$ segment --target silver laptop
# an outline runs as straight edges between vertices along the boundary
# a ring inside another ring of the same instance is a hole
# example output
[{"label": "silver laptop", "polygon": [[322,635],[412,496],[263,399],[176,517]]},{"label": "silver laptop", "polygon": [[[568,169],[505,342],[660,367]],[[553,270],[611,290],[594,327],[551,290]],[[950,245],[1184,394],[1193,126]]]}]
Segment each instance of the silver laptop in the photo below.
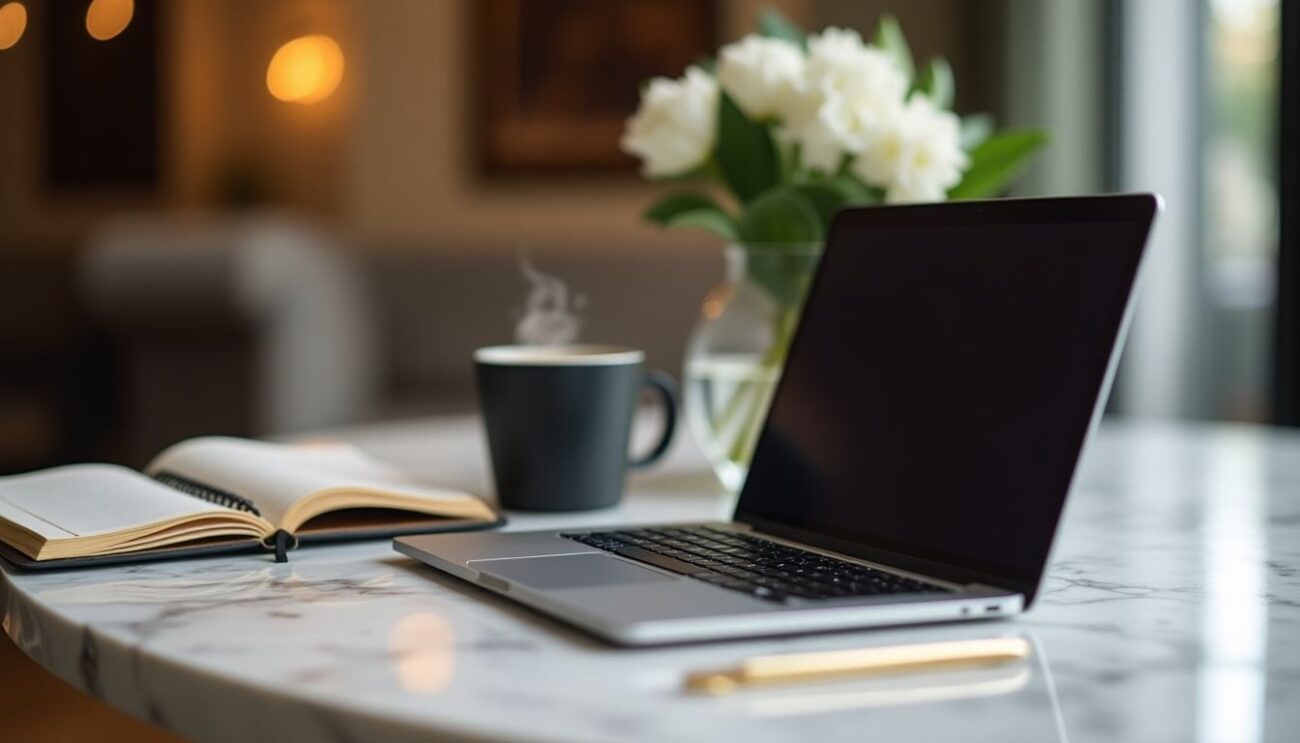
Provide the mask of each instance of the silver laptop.
[{"label": "silver laptop", "polygon": [[1160,201],[1150,194],[853,208],[837,216],[731,522],[512,533],[468,533],[406,537],[395,540],[396,550],[611,641],[632,645],[1010,616],[1032,606],[1083,446],[1099,416],[1115,366],[1148,233]]}]

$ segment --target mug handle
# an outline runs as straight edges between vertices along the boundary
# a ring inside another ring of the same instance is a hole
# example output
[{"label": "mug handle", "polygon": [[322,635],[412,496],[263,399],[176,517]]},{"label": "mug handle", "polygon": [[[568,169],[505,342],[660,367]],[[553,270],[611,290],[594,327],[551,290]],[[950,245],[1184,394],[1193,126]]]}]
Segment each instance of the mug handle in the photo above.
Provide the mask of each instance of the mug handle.
[{"label": "mug handle", "polygon": [[677,385],[672,376],[665,372],[657,370],[649,370],[644,375],[642,386],[653,388],[657,393],[664,412],[664,424],[660,439],[648,453],[629,462],[629,466],[635,468],[646,467],[658,461],[667,451],[674,435],[677,422],[678,390]]}]

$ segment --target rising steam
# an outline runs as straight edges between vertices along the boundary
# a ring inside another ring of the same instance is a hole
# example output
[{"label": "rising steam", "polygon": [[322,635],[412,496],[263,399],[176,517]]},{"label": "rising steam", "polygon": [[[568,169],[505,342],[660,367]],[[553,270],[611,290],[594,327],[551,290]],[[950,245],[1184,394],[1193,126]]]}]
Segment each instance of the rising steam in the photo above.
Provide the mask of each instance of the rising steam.
[{"label": "rising steam", "polygon": [[527,297],[524,312],[517,324],[515,334],[517,343],[535,345],[569,344],[577,341],[582,325],[582,318],[580,312],[585,305],[585,297],[579,294],[571,296],[564,280],[537,270],[525,253],[520,259],[520,270],[531,287]]}]

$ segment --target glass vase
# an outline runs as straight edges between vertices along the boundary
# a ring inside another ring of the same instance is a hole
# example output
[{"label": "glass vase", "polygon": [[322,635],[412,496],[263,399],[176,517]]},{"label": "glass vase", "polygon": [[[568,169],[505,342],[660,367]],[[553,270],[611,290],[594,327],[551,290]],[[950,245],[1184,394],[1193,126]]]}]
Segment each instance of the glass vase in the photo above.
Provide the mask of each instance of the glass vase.
[{"label": "glass vase", "polygon": [[691,334],[685,356],[685,410],[689,428],[725,488],[737,493],[743,484],[811,280],[822,251],[821,243],[784,244],[728,245],[725,249],[725,275],[723,281],[706,295],[701,308],[701,316]]}]

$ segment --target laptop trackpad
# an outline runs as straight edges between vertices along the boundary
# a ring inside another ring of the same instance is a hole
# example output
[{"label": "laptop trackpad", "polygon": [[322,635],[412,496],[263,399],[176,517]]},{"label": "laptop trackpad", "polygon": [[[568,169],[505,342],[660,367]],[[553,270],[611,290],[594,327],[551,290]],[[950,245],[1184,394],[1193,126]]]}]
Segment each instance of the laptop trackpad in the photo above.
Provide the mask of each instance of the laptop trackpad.
[{"label": "laptop trackpad", "polygon": [[590,554],[482,560],[471,561],[470,566],[483,572],[536,589],[546,590],[674,580],[652,570],[608,555]]}]

